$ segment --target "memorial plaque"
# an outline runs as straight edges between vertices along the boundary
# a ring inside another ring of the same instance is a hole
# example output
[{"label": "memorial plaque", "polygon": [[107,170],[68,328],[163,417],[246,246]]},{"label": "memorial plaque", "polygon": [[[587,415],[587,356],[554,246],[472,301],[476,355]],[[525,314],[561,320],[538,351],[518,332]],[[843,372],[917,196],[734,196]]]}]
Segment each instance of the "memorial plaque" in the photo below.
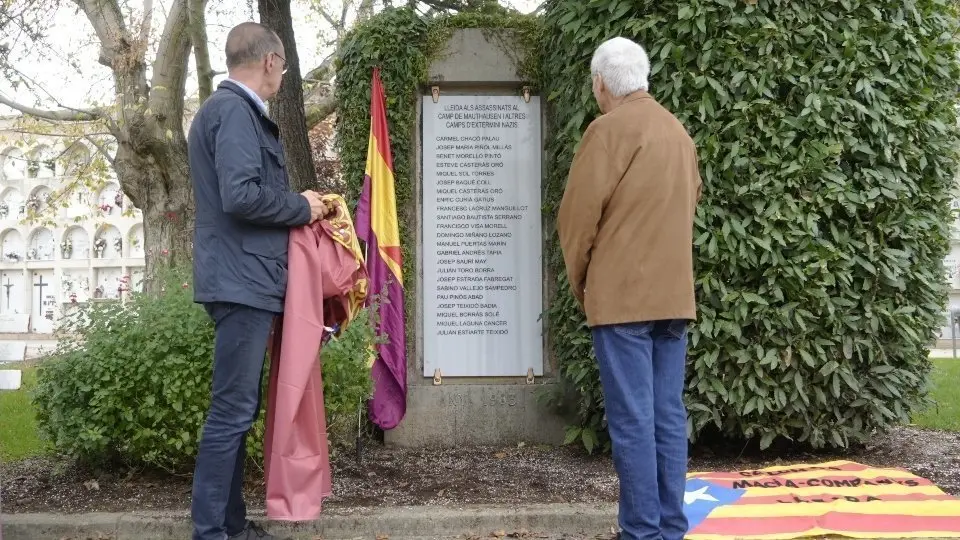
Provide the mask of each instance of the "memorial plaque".
[{"label": "memorial plaque", "polygon": [[2,314],[0,317],[0,333],[25,333],[29,332],[29,322],[30,316],[27,314]]},{"label": "memorial plaque", "polygon": [[542,312],[541,160],[542,156],[540,101],[535,95],[527,103],[520,96],[441,95],[435,104],[431,95],[423,98],[422,183],[423,201],[422,238],[424,321],[424,376],[432,376],[437,368],[445,376],[525,376],[531,367],[537,376],[543,373]]},{"label": "memorial plaque", "polygon": [[25,360],[27,344],[25,341],[0,341],[0,363],[5,362],[19,362]]},{"label": "memorial plaque", "polygon": [[20,389],[22,382],[22,374],[21,370],[10,370],[0,369],[0,390],[16,390]]}]

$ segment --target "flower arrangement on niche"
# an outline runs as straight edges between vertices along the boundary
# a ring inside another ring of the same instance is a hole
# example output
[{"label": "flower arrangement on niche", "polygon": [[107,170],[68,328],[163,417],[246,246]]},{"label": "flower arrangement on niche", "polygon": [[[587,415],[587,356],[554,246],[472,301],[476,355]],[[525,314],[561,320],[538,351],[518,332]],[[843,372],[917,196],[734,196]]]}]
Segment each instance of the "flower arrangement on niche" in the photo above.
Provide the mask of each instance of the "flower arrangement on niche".
[{"label": "flower arrangement on niche", "polygon": [[116,237],[113,241],[113,245],[115,249],[118,254],[122,254],[122,251],[123,241],[122,237]]},{"label": "flower arrangement on niche", "polygon": [[63,259],[69,259],[72,257],[73,249],[72,241],[68,239],[63,241],[62,241],[60,245],[61,253]]},{"label": "flower arrangement on niche", "polygon": [[114,205],[107,204],[105,203],[100,205],[99,209],[100,209],[102,213],[108,215],[112,214],[113,206]]},{"label": "flower arrangement on niche", "polygon": [[123,293],[131,290],[130,285],[131,280],[129,275],[125,275],[120,278],[118,285],[118,297],[123,298]]},{"label": "flower arrangement on niche", "polygon": [[40,197],[36,195],[32,195],[27,199],[26,204],[26,208],[31,212],[35,212],[39,211],[42,204]]},{"label": "flower arrangement on niche", "polygon": [[106,247],[106,240],[103,238],[97,238],[94,243],[94,252],[95,258],[102,258],[104,251]]},{"label": "flower arrangement on niche", "polygon": [[20,254],[16,252],[8,252],[4,254],[4,258],[7,260],[15,262],[19,262],[23,259],[22,258]]},{"label": "flower arrangement on niche", "polygon": [[38,252],[36,248],[30,248],[27,252],[27,260],[36,260],[38,257]]},{"label": "flower arrangement on niche", "polygon": [[122,209],[123,207],[123,202],[124,196],[122,191],[118,191],[115,195],[114,200],[115,206],[118,208]]},{"label": "flower arrangement on niche", "polygon": [[9,205],[5,202],[0,202],[0,219],[4,219],[8,217],[9,213]]}]

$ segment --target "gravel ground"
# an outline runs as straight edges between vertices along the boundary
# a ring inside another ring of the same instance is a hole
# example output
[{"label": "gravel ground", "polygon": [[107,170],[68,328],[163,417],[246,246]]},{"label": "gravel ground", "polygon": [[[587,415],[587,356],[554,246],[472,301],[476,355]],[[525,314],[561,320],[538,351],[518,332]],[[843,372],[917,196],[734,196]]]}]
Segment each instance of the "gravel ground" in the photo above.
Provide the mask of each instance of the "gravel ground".
[{"label": "gravel ground", "polygon": [[[408,450],[372,445],[365,452],[363,466],[358,466],[351,454],[333,458],[334,496],[326,501],[328,507],[415,505],[544,503],[559,502],[582,503],[617,501],[618,483],[609,457],[587,456],[575,449],[526,446],[507,448],[473,448],[437,450]],[[189,508],[191,479],[189,474],[175,475],[138,471],[109,472],[92,470],[50,457],[0,465],[0,499],[5,513],[47,512],[70,513],[146,510],[180,510]],[[770,452],[759,454],[728,447],[696,450],[691,457],[690,470],[734,470],[778,464],[846,459],[877,466],[902,467],[931,480],[947,492],[960,497],[960,435],[903,427],[875,440],[870,446],[843,453]],[[246,487],[248,507],[263,507],[263,480],[259,470],[251,466]]]}]

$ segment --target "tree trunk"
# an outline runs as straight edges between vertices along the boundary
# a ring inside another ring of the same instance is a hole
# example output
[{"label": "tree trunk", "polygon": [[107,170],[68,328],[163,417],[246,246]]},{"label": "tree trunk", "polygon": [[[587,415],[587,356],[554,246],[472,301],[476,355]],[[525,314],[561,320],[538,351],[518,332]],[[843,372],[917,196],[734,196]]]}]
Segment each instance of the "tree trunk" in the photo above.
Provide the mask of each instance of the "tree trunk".
[{"label": "tree trunk", "polygon": [[125,192],[136,207],[142,209],[144,230],[146,275],[145,288],[152,291],[159,283],[152,278],[163,267],[190,265],[192,258],[192,237],[194,226],[194,206],[188,166],[186,142],[185,138],[175,136],[172,141],[161,142],[156,140],[147,145],[151,153],[135,152],[128,145],[120,144],[115,165],[118,179],[122,186],[137,186],[141,188]]},{"label": "tree trunk", "polygon": [[270,113],[273,120],[279,125],[287,160],[287,165],[292,189],[299,192],[309,189],[318,189],[308,134],[304,105],[303,82],[292,22],[290,0],[258,0],[258,5],[261,23],[277,32],[284,46],[288,70],[284,77],[279,93],[270,103]]}]

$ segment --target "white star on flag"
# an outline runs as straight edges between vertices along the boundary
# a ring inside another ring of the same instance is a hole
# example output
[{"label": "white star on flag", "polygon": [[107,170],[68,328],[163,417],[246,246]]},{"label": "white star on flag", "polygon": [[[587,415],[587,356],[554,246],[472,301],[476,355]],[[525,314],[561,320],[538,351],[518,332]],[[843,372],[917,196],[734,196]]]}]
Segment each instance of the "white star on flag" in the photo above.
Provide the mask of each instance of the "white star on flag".
[{"label": "white star on flag", "polygon": [[708,486],[704,486],[696,491],[685,491],[684,496],[684,503],[688,505],[700,500],[715,502],[720,502],[714,497],[707,493]]}]

